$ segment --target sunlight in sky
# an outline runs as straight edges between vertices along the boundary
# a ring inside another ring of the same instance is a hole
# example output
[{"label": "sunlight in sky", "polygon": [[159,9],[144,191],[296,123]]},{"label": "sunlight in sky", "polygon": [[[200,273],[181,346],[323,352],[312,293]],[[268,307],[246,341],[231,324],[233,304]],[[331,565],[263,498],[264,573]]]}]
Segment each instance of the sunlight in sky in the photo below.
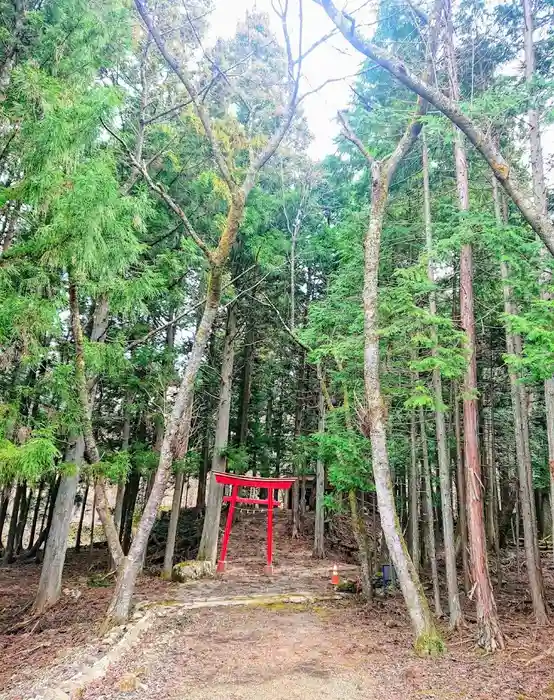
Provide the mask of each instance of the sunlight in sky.
[{"label": "sunlight in sky", "polygon": [[[304,79],[301,91],[307,92],[316,88],[329,79],[351,78],[329,83],[318,92],[307,97],[302,104],[309,126],[314,138],[309,150],[310,156],[317,160],[334,151],[333,138],[338,134],[338,126],[335,119],[337,111],[346,106],[350,98],[350,86],[355,80],[353,76],[359,69],[361,62],[360,55],[353,51],[342,37],[335,36],[317,48],[304,61]],[[233,33],[237,24],[249,9],[267,13],[271,16],[272,28],[281,42],[282,38],[280,23],[272,9],[271,0],[215,0],[216,9],[212,15],[210,33],[213,40],[219,36],[230,37]],[[310,0],[303,0],[303,44],[304,50],[331,31],[332,25],[323,9]],[[289,10],[293,32],[298,32],[298,0],[289,0]],[[365,9],[355,15],[361,21],[370,21],[371,10]],[[359,7],[362,3],[358,0],[349,4],[354,8]]]}]

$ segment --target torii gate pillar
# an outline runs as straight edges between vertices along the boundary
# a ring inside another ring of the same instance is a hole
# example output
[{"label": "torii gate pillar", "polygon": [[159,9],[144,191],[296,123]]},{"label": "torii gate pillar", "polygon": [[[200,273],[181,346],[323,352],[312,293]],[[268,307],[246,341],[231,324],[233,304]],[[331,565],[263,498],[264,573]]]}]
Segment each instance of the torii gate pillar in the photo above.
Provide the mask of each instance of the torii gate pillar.
[{"label": "torii gate pillar", "polygon": [[[220,557],[217,567],[217,572],[224,572],[226,565],[226,556],[236,503],[241,503],[267,505],[267,554],[265,570],[267,574],[273,574],[273,508],[280,505],[278,501],[274,499],[274,492],[280,489],[289,490],[296,478],[267,478],[240,476],[233,474],[216,472],[215,476],[216,482],[223,485],[232,485],[232,495],[223,497],[223,502],[228,502],[229,506],[222,544]],[[241,486],[263,488],[267,488],[267,499],[256,499],[239,497],[238,493]]]}]

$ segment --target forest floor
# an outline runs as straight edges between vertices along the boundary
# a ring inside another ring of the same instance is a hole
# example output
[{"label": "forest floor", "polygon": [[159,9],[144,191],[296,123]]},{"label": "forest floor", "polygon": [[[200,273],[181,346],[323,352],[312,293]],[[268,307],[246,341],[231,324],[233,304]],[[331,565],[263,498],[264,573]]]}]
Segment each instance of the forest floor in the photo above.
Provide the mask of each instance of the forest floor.
[{"label": "forest floor", "polygon": [[[535,658],[552,644],[551,632],[534,627],[524,583],[518,584],[512,554],[505,560],[505,583],[498,599],[502,625],[507,637],[506,650],[490,657],[474,647],[474,604],[467,602],[467,627],[460,633],[446,634],[447,652],[439,659],[419,659],[411,649],[411,630],[399,593],[378,599],[368,607],[353,597],[334,599],[329,581],[332,562],[312,560],[309,540],[289,540],[285,513],[276,522],[275,542],[277,551],[275,576],[269,578],[263,574],[264,517],[239,521],[233,530],[228,557],[230,569],[221,577],[184,584],[163,583],[160,579],[143,575],[137,590],[137,605],[151,617],[141,636],[112,663],[105,674],[90,683],[79,696],[85,700],[148,700],[156,698],[202,700],[334,699],[339,700],[414,700],[424,698],[442,700],[554,700],[554,657]],[[51,692],[103,658],[111,644],[94,635],[112,591],[112,580],[94,572],[107,563],[103,550],[94,551],[91,572],[88,553],[72,554],[67,569],[62,603],[37,621],[26,617],[25,607],[38,583],[39,566],[22,565],[0,569],[0,699],[15,700],[65,697],[59,692]],[[547,566],[546,575],[550,603],[554,602],[554,571]],[[339,562],[342,575],[355,576],[355,568]],[[290,602],[291,593],[302,595]],[[16,626],[23,620],[29,620],[24,627]]]}]

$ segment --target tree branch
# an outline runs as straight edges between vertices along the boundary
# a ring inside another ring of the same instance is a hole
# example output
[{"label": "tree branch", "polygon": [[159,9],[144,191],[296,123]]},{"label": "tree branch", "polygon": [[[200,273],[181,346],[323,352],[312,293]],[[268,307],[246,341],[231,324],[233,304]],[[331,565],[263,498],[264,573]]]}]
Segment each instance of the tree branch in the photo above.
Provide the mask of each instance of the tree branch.
[{"label": "tree branch", "polygon": [[137,169],[145,180],[152,191],[156,192],[172,211],[180,218],[183,223],[187,233],[202,251],[210,264],[214,262],[214,253],[197,233],[185,213],[182,209],[165,190],[162,185],[153,181],[144,163],[138,161],[123,139],[118,135],[101,119],[102,126],[119,142],[133,166]]},{"label": "tree branch", "polygon": [[135,5],[147,28],[167,64],[183,84],[195,108],[196,113],[202,124],[207,138],[210,143],[214,157],[223,178],[232,193],[237,190],[237,184],[233,177],[213,131],[210,119],[202,104],[198,99],[198,94],[195,90],[190,78],[186,72],[169,52],[160,34],[146,8],[144,0],[135,0]]},{"label": "tree branch", "polygon": [[483,156],[497,179],[514,202],[527,222],[536,232],[549,250],[554,256],[554,227],[548,217],[535,206],[530,195],[519,181],[515,173],[494,143],[460,108],[457,104],[434,87],[417,76],[407,68],[404,62],[362,36],[356,28],[354,20],[338,9],[332,0],[312,0],[321,5],[335,25],[354,48],[375,62],[394,76],[403,84],[438,109],[463,132],[471,143]]},{"label": "tree branch", "polygon": [[[283,9],[277,13],[280,17],[287,51],[290,94],[284,117],[281,123],[276,129],[264,148],[249,166],[242,188],[245,199],[254,185],[258,173],[269,159],[273,156],[291,125],[298,104],[299,86],[302,68],[302,57],[300,56],[296,64],[292,56],[290,38],[286,18],[288,1]],[[302,5],[303,0],[299,0],[299,34],[302,35],[302,26],[303,22]]]},{"label": "tree branch", "polygon": [[[166,323],[149,331],[146,335],[127,344],[127,348],[131,349],[146,342],[152,337],[163,331],[183,318],[191,314],[199,308],[205,305],[207,298],[205,297],[196,304],[182,312]],[[222,292],[233,285],[241,278],[257,266],[257,262],[256,262],[220,288]],[[231,301],[233,302],[237,300],[241,294]]]},{"label": "tree branch", "polygon": [[342,135],[356,147],[370,166],[374,162],[374,158],[367,150],[358,136],[356,135],[344,114],[340,111],[338,111],[337,116],[343,128]]}]

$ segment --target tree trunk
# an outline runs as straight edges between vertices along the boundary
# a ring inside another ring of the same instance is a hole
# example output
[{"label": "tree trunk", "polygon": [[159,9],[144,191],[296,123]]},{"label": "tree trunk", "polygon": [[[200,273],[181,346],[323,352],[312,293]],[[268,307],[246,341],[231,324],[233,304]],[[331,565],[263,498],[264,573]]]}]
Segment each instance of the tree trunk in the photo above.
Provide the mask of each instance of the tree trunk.
[{"label": "tree trunk", "polygon": [[184,472],[180,471],[176,474],[171,511],[164,557],[164,563],[161,576],[165,579],[171,579],[172,572],[178,521],[180,512],[184,481]]},{"label": "tree trunk", "polygon": [[45,506],[41,520],[40,529],[41,534],[44,529],[46,517],[48,513],[54,487],[54,483],[51,483],[48,490]]},{"label": "tree trunk", "polygon": [[251,395],[252,373],[253,368],[254,348],[255,330],[254,323],[250,322],[246,334],[244,344],[244,361],[241,385],[238,426],[237,435],[237,444],[240,446],[246,445],[248,435],[249,415],[249,408]]},{"label": "tree trunk", "polygon": [[[115,591],[111,600],[103,626],[104,632],[128,617],[137,576],[141,568],[143,556],[159,505],[162,501],[171,467],[173,454],[176,447],[175,440],[179,440],[180,427],[187,436],[191,428],[186,419],[178,426],[183,417],[190,415],[194,392],[194,385],[209,339],[217,312],[221,295],[221,268],[213,267],[211,274],[203,315],[196,333],[189,358],[170,417],[167,423],[155,480],[130,550],[118,572]],[[237,230],[239,221],[234,212]]]},{"label": "tree trunk", "polygon": [[9,564],[13,562],[14,558],[15,545],[18,519],[19,515],[21,500],[24,494],[25,485],[18,483],[16,487],[15,493],[13,501],[7,540],[3,558],[3,564]]},{"label": "tree trunk", "polygon": [[468,531],[469,537],[471,571],[476,598],[478,630],[478,644],[490,652],[505,646],[497,617],[496,606],[489,576],[483,510],[481,465],[479,456],[476,393],[477,387],[473,301],[473,272],[472,249],[470,244],[463,244],[460,262],[460,302],[462,326],[467,335],[467,347],[469,355],[469,361],[464,384],[463,414],[464,434],[464,452],[467,482]]},{"label": "tree trunk", "polygon": [[[442,387],[442,379],[440,370],[437,366],[433,371],[432,378],[435,406],[435,423],[443,531],[444,547],[449,609],[449,625],[451,629],[458,629],[463,623],[459,594],[456,565],[456,555],[452,501],[450,465],[448,453]],[[424,222],[428,263],[427,272],[430,283],[434,285],[433,254],[433,242],[429,177],[428,151],[424,133],[422,133],[422,144],[423,193],[424,201]],[[465,512],[465,506],[460,513],[464,568],[467,575],[467,550]],[[432,290],[429,296],[429,308],[431,316],[436,316],[437,312],[436,292]],[[437,356],[437,332],[432,330],[432,355]]]},{"label": "tree trunk", "polygon": [[[29,536],[28,548],[31,548],[33,545],[36,532],[36,528],[42,500],[42,494],[44,487],[44,482],[45,481],[41,480],[38,486],[31,528]],[[0,526],[0,542],[1,540],[1,524]]]},{"label": "tree trunk", "polygon": [[[397,153],[398,149],[385,164],[373,161],[371,176],[372,185],[371,200],[372,205],[371,216],[365,239],[364,289],[363,294],[364,320],[364,379],[367,410],[367,433],[371,440],[372,462],[377,498],[382,527],[388,549],[404,596],[416,638],[415,646],[420,652],[430,653],[442,650],[442,643],[437,633],[419,577],[407,551],[396,512],[388,458],[384,406],[380,388],[379,365],[378,282],[380,240],[388,193],[388,185],[393,173],[390,172],[391,160]],[[399,152],[397,162],[403,156]]]},{"label": "tree trunk", "polygon": [[410,547],[410,553],[415,569],[419,573],[421,557],[420,546],[419,517],[419,467],[417,458],[416,431],[416,423],[415,412],[412,410],[410,424],[410,451],[411,455],[409,477],[408,481],[409,483],[409,512],[408,527]]},{"label": "tree trunk", "polygon": [[458,391],[456,385],[453,385],[453,399],[456,454],[456,481],[458,497],[458,520],[461,544],[462,556],[462,563],[465,593],[469,594],[471,588],[470,581],[469,552],[467,517],[466,481],[464,470],[463,444],[461,428],[461,420],[459,406]]},{"label": "tree trunk", "polygon": [[[164,562],[162,574],[162,578],[169,579],[171,578],[177,531],[180,512],[185,475],[183,471],[179,471],[176,475],[172,504],[165,551],[164,556]],[[180,449],[183,455],[187,453],[188,447],[189,434],[185,438],[185,442],[180,445]],[[186,419],[190,422],[192,417],[192,412],[190,412]],[[192,410],[192,401],[190,405]]]},{"label": "tree trunk", "polygon": [[[93,465],[100,462],[100,456],[92,428],[92,414],[91,385],[87,384],[84,354],[84,341],[79,308],[78,291],[74,281],[70,281],[69,288],[69,305],[75,352],[75,378],[76,388],[82,413],[81,418],[84,442],[89,461]],[[112,559],[118,567],[123,558],[123,553],[108,501],[103,478],[97,478],[95,487],[96,508],[103,526]],[[94,331],[91,335],[91,340],[96,341],[104,334],[107,323],[107,301],[102,297],[95,309],[93,325]]]},{"label": "tree trunk", "polygon": [[121,535],[123,553],[127,554],[131,546],[133,522],[140,485],[140,473],[135,469],[128,479],[125,491],[122,516]]},{"label": "tree trunk", "polygon": [[[300,361],[297,372],[297,377],[295,403],[294,436],[295,442],[301,436],[302,432],[304,413],[304,398],[303,394],[304,390],[306,369],[305,354],[302,350],[300,357]],[[292,537],[296,539],[299,537],[301,524],[300,495],[300,483],[298,477],[292,487]],[[298,469],[296,466],[295,473],[299,477]]]},{"label": "tree trunk", "polygon": [[[551,516],[552,532],[553,550],[552,554],[554,559],[554,432],[548,432],[548,453],[550,480],[550,500]],[[545,384],[545,401],[548,407],[548,409],[554,416],[554,381],[549,380]]]},{"label": "tree trunk", "polygon": [[[121,531],[123,507],[123,503],[126,483],[126,477],[118,481],[114,514],[114,522],[118,535]],[[129,401],[127,397],[125,404],[123,429],[122,430],[122,443],[121,448],[123,452],[129,450],[131,427],[131,418],[127,405]]]},{"label": "tree trunk", "polygon": [[[533,99],[531,95],[527,117],[530,147],[530,159],[533,185],[534,203],[544,216],[548,217],[548,205],[544,174],[543,154],[541,142],[540,121],[538,110],[533,106]],[[554,377],[544,381],[545,406],[550,480],[550,487],[551,505],[554,499]],[[533,37],[533,10],[531,0],[522,0],[524,19],[524,34],[525,76],[528,87],[532,87],[535,71],[535,51]],[[533,595],[535,615],[539,624],[545,624],[546,616],[535,604],[535,598]],[[535,548],[536,565],[542,578],[540,570],[540,556]],[[547,282],[552,278],[551,271],[548,267],[543,282]],[[522,503],[522,508],[525,530],[525,508]],[[544,604],[544,593],[541,587],[541,598]],[[530,496],[532,497],[532,475]],[[548,298],[546,291],[542,298]],[[552,544],[554,557],[554,536]],[[554,514],[554,505],[552,512]]]},{"label": "tree trunk", "polygon": [[[235,340],[237,332],[237,321],[235,304],[229,306],[222,361],[220,390],[212,462],[212,473],[226,471],[226,460],[224,453],[228,445],[230,410],[231,406]],[[202,535],[197,559],[216,562],[222,499],[222,489],[212,477],[207,497],[207,504]]]},{"label": "tree trunk", "polygon": [[23,538],[29,510],[30,504],[32,497],[32,489],[29,489],[28,495],[25,488],[20,506],[20,511],[16,534],[15,545],[15,553],[20,554],[23,547]]},{"label": "tree trunk", "polygon": [[[316,482],[315,486],[316,492],[315,521],[313,556],[321,559],[325,558],[324,537],[325,510],[324,508],[325,482],[325,465],[321,455],[322,454],[318,454],[316,465]],[[319,387],[318,411],[319,415],[318,426],[318,433],[322,438],[325,431],[325,401],[322,386]],[[320,386],[323,380],[320,364],[318,364],[317,370]]]},{"label": "tree trunk", "polygon": [[356,492],[352,489],[348,494],[352,527],[357,546],[360,566],[360,575],[361,579],[362,593],[366,600],[371,601],[373,597],[372,574],[372,567],[371,550],[365,522],[363,515],[359,514]]},{"label": "tree trunk", "polygon": [[[547,624],[548,620],[540,562],[537,566],[537,552],[536,532],[532,522],[533,518],[531,503],[532,493],[529,488],[531,467],[529,439],[526,418],[523,412],[521,387],[512,365],[508,365],[512,408],[514,420],[514,427],[519,489],[519,500],[523,523],[525,556],[530,590],[535,616],[538,624]],[[509,285],[509,271],[507,263],[503,261],[500,266],[501,276],[503,281],[504,311],[508,316],[517,312],[513,299],[512,289]],[[496,222],[500,229],[505,225],[498,188],[493,180],[493,193]],[[520,339],[516,338],[514,334],[506,330],[506,349],[509,354],[519,355]]]},{"label": "tree trunk", "polygon": [[[477,409],[477,372],[475,350],[475,325],[473,287],[473,252],[471,244],[463,243],[460,256],[460,310],[461,324],[466,336],[466,349],[469,357],[464,380],[463,415],[465,472],[466,476],[469,542],[471,571],[476,598],[478,633],[478,644],[489,651],[504,647],[504,643],[497,616],[496,606],[489,574],[483,512],[483,504],[481,462],[479,452]],[[461,132],[455,127],[454,150],[459,209],[462,213],[469,211],[469,188],[466,156],[463,145]],[[455,57],[450,0],[444,0],[447,26],[446,45],[451,94],[454,101],[459,102],[460,94]]]},{"label": "tree trunk", "polygon": [[196,507],[205,507],[206,501],[206,489],[207,477],[209,470],[210,436],[209,438],[208,418],[206,420],[205,432],[202,443],[202,459],[198,477],[198,485],[196,503]]},{"label": "tree trunk", "polygon": [[425,492],[425,502],[426,516],[425,520],[426,528],[426,546],[430,563],[431,569],[433,588],[435,613],[438,618],[443,616],[440,593],[437,565],[436,547],[432,493],[431,478],[431,471],[429,462],[425,418],[423,407],[420,407],[419,414],[424,476]]},{"label": "tree trunk", "polygon": [[96,499],[97,501],[96,489],[94,489],[93,496],[93,502],[91,512],[90,538],[89,545],[89,552],[88,554],[89,566],[92,564],[94,547],[95,529]]},{"label": "tree trunk", "polygon": [[75,548],[76,552],[80,552],[81,547],[81,543],[82,531],[88,496],[89,488],[89,482],[87,478],[85,487],[80,515],[76,536],[76,541]]},{"label": "tree trunk", "polygon": [[0,550],[3,548],[2,543],[2,536],[8,510],[10,497],[12,490],[12,486],[8,485],[3,487],[0,496]]},{"label": "tree trunk", "polygon": [[61,478],[56,497],[52,522],[48,536],[38,589],[33,608],[35,614],[40,614],[57,602],[61,596],[62,576],[66,553],[68,537],[79,479],[79,468],[83,460],[85,447],[82,437],[78,437],[68,445],[65,457],[65,462],[76,466],[73,473],[64,474]]}]

